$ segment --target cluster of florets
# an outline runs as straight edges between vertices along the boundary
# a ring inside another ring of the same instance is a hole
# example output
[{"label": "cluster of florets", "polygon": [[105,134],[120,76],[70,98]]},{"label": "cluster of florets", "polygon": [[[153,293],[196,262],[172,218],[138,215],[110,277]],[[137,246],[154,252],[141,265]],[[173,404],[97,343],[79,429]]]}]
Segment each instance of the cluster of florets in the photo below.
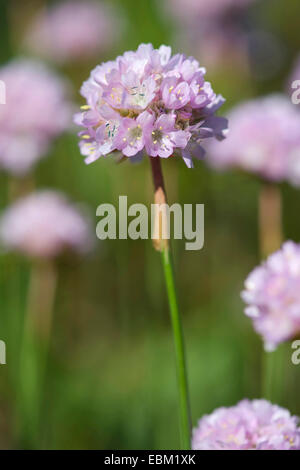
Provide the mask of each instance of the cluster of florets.
[{"label": "cluster of florets", "polygon": [[214,93],[209,82],[205,81],[205,71],[194,58],[186,58],[182,53],[171,57],[171,47],[163,46],[156,50],[149,44],[141,44],[136,52],[129,51],[112,62],[108,62],[98,66],[91,72],[91,77],[82,85],[81,95],[86,98],[87,104],[82,107],[82,113],[75,115],[75,122],[86,129],[79,133],[81,153],[86,157],[86,163],[90,163],[118,149],[125,157],[142,156],[144,150],[149,156],[166,158],[180,152],[188,167],[192,167],[192,157],[199,158],[203,156],[202,140],[209,137],[224,138],[227,125],[226,119],[215,116],[215,112],[225,101]]},{"label": "cluster of florets", "polygon": [[298,426],[298,418],[291,415],[289,411],[271,403],[265,400],[243,400],[235,406],[227,408],[223,407],[215,410],[212,414],[205,416],[199,421],[198,426],[193,432],[192,447],[195,450],[300,450],[300,430]]},{"label": "cluster of florets", "polygon": [[262,335],[267,350],[273,350],[281,342],[295,338],[300,335],[300,293],[299,289],[300,281],[300,245],[290,241],[284,243],[281,249],[270,256],[262,265],[255,268],[250,274],[245,282],[245,289],[242,293],[242,298],[246,302],[247,306],[245,313],[253,319],[254,327],[257,332]]}]

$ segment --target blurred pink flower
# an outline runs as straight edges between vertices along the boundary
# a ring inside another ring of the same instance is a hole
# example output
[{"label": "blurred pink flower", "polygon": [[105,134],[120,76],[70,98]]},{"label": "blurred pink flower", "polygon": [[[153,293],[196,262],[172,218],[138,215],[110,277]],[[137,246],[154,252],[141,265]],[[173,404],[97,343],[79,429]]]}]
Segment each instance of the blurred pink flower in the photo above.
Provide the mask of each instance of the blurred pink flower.
[{"label": "blurred pink flower", "polygon": [[244,74],[248,69],[247,41],[245,33],[237,24],[223,24],[220,22],[208,22],[199,29],[192,35],[191,40],[193,49],[202,60],[206,67],[213,68],[218,67],[231,68],[233,63],[240,68],[240,72]]},{"label": "blurred pink flower", "polygon": [[70,126],[71,107],[68,98],[68,87],[64,81],[39,62],[23,59],[17,59],[0,68],[0,79],[6,84],[6,105],[0,105],[0,167],[16,175],[21,175],[29,171],[34,163],[47,153],[51,141]]},{"label": "blurred pink flower", "polygon": [[287,181],[296,186],[300,185],[300,114],[297,108],[292,104],[288,98],[280,95],[272,95],[265,98],[260,98],[240,104],[229,113],[230,131],[226,140],[220,145],[212,142],[207,146],[208,154],[206,161],[209,165],[217,169],[226,169],[235,168],[254,173],[263,179],[280,182]]},{"label": "blurred pink flower", "polygon": [[248,6],[257,0],[168,0],[165,4],[166,15],[172,15],[177,20],[178,26],[176,29],[176,33],[179,43],[187,42],[187,46],[193,53],[196,57],[200,57],[202,63],[211,68],[220,68],[236,66],[244,73],[248,72],[248,58],[246,28],[244,18]]},{"label": "blurred pink flower", "polygon": [[57,62],[63,62],[80,60],[81,61],[95,57],[99,52],[103,52],[112,46],[122,29],[122,24],[120,16],[110,7],[107,4],[90,0],[85,1],[81,0],[69,0],[61,2],[47,10],[39,12],[30,27],[25,38],[25,45],[33,52]]},{"label": "blurred pink flower", "polygon": [[9,250],[15,250],[32,257],[52,257],[60,255],[65,251],[72,251],[82,253],[88,251],[91,247],[91,235],[89,222],[86,218],[75,206],[71,205],[61,193],[48,190],[34,193],[15,202],[12,206],[5,210],[0,220],[0,240],[2,245]]},{"label": "blurred pink flower", "polygon": [[236,405],[228,408],[223,407],[215,410],[212,414],[204,416],[199,422],[197,428],[193,430],[192,447],[193,450],[300,450],[300,430],[298,426],[298,418],[291,415],[289,411],[265,400],[243,400]]},{"label": "blurred pink flower", "polygon": [[206,21],[208,19],[212,19],[225,14],[231,10],[242,9],[257,0],[168,0],[167,4],[173,14],[177,16],[181,19],[194,22],[200,20]]},{"label": "blurred pink flower", "polygon": [[290,241],[283,244],[281,249],[273,254],[260,266],[255,268],[246,279],[245,284],[245,289],[242,293],[242,297],[247,305],[245,312],[253,321],[254,327],[257,332],[262,335],[265,345],[266,350],[274,350],[279,343],[289,340],[300,335],[300,245]]}]

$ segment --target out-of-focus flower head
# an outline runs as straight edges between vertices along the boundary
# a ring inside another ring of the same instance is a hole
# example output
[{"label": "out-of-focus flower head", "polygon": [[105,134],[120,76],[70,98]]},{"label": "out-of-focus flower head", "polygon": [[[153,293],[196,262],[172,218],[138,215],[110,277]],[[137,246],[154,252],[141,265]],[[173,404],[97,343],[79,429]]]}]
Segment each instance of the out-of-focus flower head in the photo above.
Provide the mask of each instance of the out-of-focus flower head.
[{"label": "out-of-focus flower head", "polygon": [[229,11],[242,9],[255,0],[209,0],[211,1],[203,0],[168,0],[168,5],[173,14],[184,20],[191,21],[199,20],[204,21],[215,19],[220,16],[228,13]]},{"label": "out-of-focus flower head", "polygon": [[91,234],[89,222],[86,217],[59,192],[45,190],[34,193],[19,200],[3,212],[0,222],[0,242],[7,250],[15,250],[31,257],[35,257],[48,258],[57,256],[66,251],[70,251],[85,254],[91,247]]},{"label": "out-of-focus flower head", "polygon": [[253,100],[239,105],[229,113],[230,127],[230,133],[222,146],[212,142],[207,148],[208,152],[207,163],[216,169],[222,170],[236,168],[253,173],[264,179],[277,182],[287,181],[296,186],[300,185],[300,115],[298,109],[292,104],[288,98],[280,95],[272,95],[265,98]]},{"label": "out-of-focus flower head", "polygon": [[16,175],[21,175],[29,171],[34,163],[46,154],[52,141],[56,137],[70,126],[71,107],[68,98],[68,87],[65,81],[51,71],[41,63],[25,59],[17,59],[0,68],[0,78],[6,85],[6,104],[0,106],[0,167]]},{"label": "out-of-focus flower head", "polygon": [[298,418],[291,415],[289,411],[265,400],[243,400],[235,406],[218,408],[212,414],[204,416],[199,422],[197,428],[193,430],[192,447],[193,450],[300,450],[300,430],[298,426]]},{"label": "out-of-focus flower head", "polygon": [[257,0],[169,0],[165,3],[166,15],[174,17],[177,23],[176,36],[181,43],[187,41],[187,45],[197,57],[201,57],[202,63],[211,68],[224,68],[235,66],[239,67],[240,73],[244,72],[248,72],[248,42],[246,32],[247,27],[244,18],[246,14],[248,6]]},{"label": "out-of-focus flower head", "polygon": [[120,16],[107,4],[90,0],[85,1],[81,0],[67,0],[47,9],[40,11],[30,26],[25,38],[25,46],[32,52],[56,62],[60,63],[91,59],[99,53],[104,52],[112,46],[122,29],[122,24]]},{"label": "out-of-focus flower head", "polygon": [[188,167],[192,167],[192,157],[201,158],[203,154],[202,140],[211,137],[224,138],[227,126],[227,119],[215,116],[216,110],[225,102],[221,96],[215,94],[209,82],[205,81],[205,71],[194,58],[178,54],[171,57],[171,48],[164,45],[155,50],[151,44],[141,44],[136,52],[128,51],[114,61],[99,65],[91,73],[90,77],[82,86],[81,93],[88,103],[82,107],[82,112],[75,116],[75,122],[85,129],[79,133],[81,153],[86,157],[86,163],[90,163],[116,150],[122,152],[126,157],[141,156],[144,150],[149,156],[167,158],[176,152],[181,154]]},{"label": "out-of-focus flower head", "polygon": [[264,341],[266,350],[272,351],[281,343],[285,341],[290,340],[300,335],[300,245],[290,241],[284,243],[281,249],[273,254],[260,266],[255,268],[246,279],[245,284],[245,289],[241,295],[247,306],[244,312],[252,319],[255,330],[262,336]]}]

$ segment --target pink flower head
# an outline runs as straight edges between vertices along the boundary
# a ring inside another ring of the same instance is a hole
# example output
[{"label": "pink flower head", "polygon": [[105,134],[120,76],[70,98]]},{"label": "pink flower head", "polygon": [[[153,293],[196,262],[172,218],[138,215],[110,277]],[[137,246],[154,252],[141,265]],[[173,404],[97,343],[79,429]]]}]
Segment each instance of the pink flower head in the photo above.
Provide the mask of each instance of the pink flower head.
[{"label": "pink flower head", "polygon": [[66,83],[42,64],[31,60],[19,59],[11,62],[0,69],[0,79],[6,84],[6,104],[0,104],[0,167],[16,175],[21,175],[29,171],[34,163],[47,153],[51,141],[61,133],[66,130],[70,123],[71,107],[68,98],[68,89]]},{"label": "pink flower head", "polygon": [[122,27],[120,20],[113,11],[113,9],[102,3],[91,0],[67,0],[47,9],[43,10],[38,13],[25,38],[25,44],[27,48],[43,57],[45,57],[60,63],[72,61],[89,59],[106,50],[114,43]]},{"label": "pink flower head", "polygon": [[201,61],[212,71],[216,68],[221,74],[225,72],[225,75],[230,69],[239,70],[238,76],[248,74],[249,64],[249,55],[251,51],[250,36],[248,35],[249,27],[249,22],[247,21],[248,7],[257,0],[168,0],[164,2],[167,17],[173,16],[177,23],[176,28],[176,35],[179,42],[187,43],[189,47],[197,57],[201,57]]},{"label": "pink flower head", "polygon": [[91,246],[91,236],[89,223],[77,208],[72,206],[62,194],[52,191],[39,191],[19,200],[6,210],[3,214],[0,221],[0,241],[8,250],[15,250],[32,257],[44,257],[48,258],[57,256],[68,250],[75,252],[83,253],[89,250]]},{"label": "pink flower head", "polygon": [[204,416],[199,422],[197,428],[193,430],[192,447],[193,450],[300,450],[300,429],[298,426],[298,418],[291,415],[289,411],[262,399],[253,401],[245,400],[241,401],[237,405],[228,408],[224,407],[216,409],[212,414]]},{"label": "pink flower head", "polygon": [[264,179],[277,182],[286,181],[298,186],[300,182],[300,115],[296,107],[283,95],[273,95],[268,97],[247,102],[237,106],[229,115],[231,127],[228,137],[222,146],[212,142],[208,149],[207,163],[217,169],[225,169],[236,168],[253,173]]},{"label": "pink flower head", "polygon": [[290,241],[284,243],[281,249],[273,254],[260,266],[255,268],[246,279],[245,284],[245,289],[241,295],[247,306],[245,313],[253,320],[254,328],[263,338],[266,350],[273,350],[282,342],[292,339],[300,334],[300,245]]},{"label": "pink flower head", "polygon": [[181,53],[171,57],[171,49],[165,45],[156,50],[151,44],[141,44],[135,52],[129,51],[112,62],[101,64],[92,71],[90,77],[82,86],[81,93],[87,103],[75,117],[75,122],[85,129],[79,133],[81,152],[89,163],[117,149],[127,157],[140,156],[145,151],[149,156],[167,158],[176,153],[180,153],[188,166],[192,167],[192,157],[198,158],[204,154],[200,142],[207,137],[224,138],[228,120],[214,115],[224,101],[223,97],[215,95],[209,82],[205,81],[205,71],[193,57],[187,58]]},{"label": "pink flower head", "polygon": [[181,19],[188,20],[188,21],[203,20],[207,21],[228,13],[230,11],[244,8],[255,0],[182,0],[168,0],[168,5],[173,14],[177,16]]}]

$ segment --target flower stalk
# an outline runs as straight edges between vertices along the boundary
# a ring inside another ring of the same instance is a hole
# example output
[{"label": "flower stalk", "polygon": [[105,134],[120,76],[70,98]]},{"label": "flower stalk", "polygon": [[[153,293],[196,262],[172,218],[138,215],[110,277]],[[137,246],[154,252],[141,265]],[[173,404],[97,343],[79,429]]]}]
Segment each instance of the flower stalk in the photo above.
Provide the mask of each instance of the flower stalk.
[{"label": "flower stalk", "polygon": [[282,232],[282,218],[281,199],[280,188],[275,184],[264,182],[262,185],[259,197],[259,222],[260,252],[262,260],[266,258],[275,251],[279,249],[281,245],[283,237]]},{"label": "flower stalk", "polygon": [[[163,266],[169,304],[174,341],[179,398],[180,431],[181,443],[181,449],[186,450],[190,449],[191,443],[191,420],[190,409],[185,352],[183,332],[181,320],[179,312],[170,248],[168,240],[163,238],[163,230],[166,225],[167,221],[163,220],[165,216],[165,211],[157,209],[155,216],[155,221],[156,227],[155,232],[157,236],[154,240],[154,246],[156,250],[161,252]],[[160,160],[158,157],[150,157],[154,187],[155,189],[154,202],[160,206],[167,203],[166,193],[164,183]]]},{"label": "flower stalk", "polygon": [[[261,260],[265,259],[280,248],[283,239],[282,228],[282,213],[280,188],[275,183],[264,182],[261,188],[259,199],[259,226],[260,250]],[[282,397],[281,384],[283,375],[283,364],[284,360],[282,348],[272,352],[262,352],[262,397],[280,403]]]},{"label": "flower stalk", "polygon": [[[57,281],[57,274],[55,266],[51,260],[38,260],[33,263],[30,281],[27,305],[27,310],[24,322],[23,335],[21,349],[18,407],[21,421],[19,427],[19,434],[22,446],[37,446],[39,437],[40,415],[43,397],[43,392],[49,347],[51,335],[54,303]],[[30,442],[26,442],[29,438]]]}]

